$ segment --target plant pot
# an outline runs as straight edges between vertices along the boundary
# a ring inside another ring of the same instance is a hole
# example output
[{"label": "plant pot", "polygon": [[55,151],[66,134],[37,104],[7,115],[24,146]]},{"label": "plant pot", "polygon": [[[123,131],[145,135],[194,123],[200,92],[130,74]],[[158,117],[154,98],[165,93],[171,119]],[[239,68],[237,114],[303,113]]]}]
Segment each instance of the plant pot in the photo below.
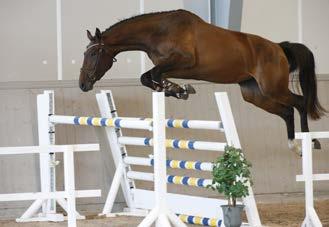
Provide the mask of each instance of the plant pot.
[{"label": "plant pot", "polygon": [[222,205],[223,215],[225,227],[240,227],[242,223],[241,215],[244,208],[244,205],[238,205],[234,206],[230,205]]}]

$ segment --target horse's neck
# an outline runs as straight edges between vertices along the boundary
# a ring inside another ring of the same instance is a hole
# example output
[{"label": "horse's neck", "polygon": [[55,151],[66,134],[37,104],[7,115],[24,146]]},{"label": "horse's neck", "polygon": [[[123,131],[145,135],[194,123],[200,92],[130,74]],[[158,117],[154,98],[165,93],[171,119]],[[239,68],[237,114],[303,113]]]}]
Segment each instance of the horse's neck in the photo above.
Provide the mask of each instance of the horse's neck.
[{"label": "horse's neck", "polygon": [[103,39],[105,44],[112,47],[116,49],[116,53],[124,51],[138,50],[147,52],[147,38],[146,40],[147,34],[147,27],[153,26],[148,23],[134,23],[130,21],[130,22],[120,24],[103,33]]}]

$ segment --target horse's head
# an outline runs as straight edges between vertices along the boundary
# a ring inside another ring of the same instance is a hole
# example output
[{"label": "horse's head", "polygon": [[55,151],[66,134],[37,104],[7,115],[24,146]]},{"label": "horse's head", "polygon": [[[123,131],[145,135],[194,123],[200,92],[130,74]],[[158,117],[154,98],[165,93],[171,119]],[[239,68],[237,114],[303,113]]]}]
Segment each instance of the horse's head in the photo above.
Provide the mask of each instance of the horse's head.
[{"label": "horse's head", "polygon": [[93,37],[89,31],[87,31],[87,35],[90,41],[84,54],[84,59],[80,74],[79,83],[81,90],[86,91],[92,90],[95,82],[101,79],[104,75],[112,66],[112,65],[116,60],[113,55],[113,51],[103,43],[102,36],[100,31],[97,27]]}]

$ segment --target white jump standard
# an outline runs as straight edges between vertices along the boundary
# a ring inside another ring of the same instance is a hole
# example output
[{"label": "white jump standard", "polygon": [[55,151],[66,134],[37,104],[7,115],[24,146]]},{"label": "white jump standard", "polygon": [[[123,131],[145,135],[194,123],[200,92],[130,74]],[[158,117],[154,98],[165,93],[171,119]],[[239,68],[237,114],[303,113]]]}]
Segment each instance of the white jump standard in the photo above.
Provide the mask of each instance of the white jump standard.
[{"label": "white jump standard", "polygon": [[296,178],[297,181],[305,181],[305,218],[303,222],[302,227],[322,227],[322,224],[314,208],[313,184],[313,181],[320,181],[329,180],[329,173],[317,174],[313,174],[313,160],[312,155],[313,151],[312,146],[312,139],[320,139],[329,138],[329,132],[306,132],[302,133],[296,133],[296,139],[302,139],[302,175],[297,175]]},{"label": "white jump standard", "polygon": [[[51,199],[57,201],[64,209],[67,213],[68,219],[68,227],[76,227],[76,217],[83,217],[76,212],[75,198],[92,197],[97,197],[101,196],[101,190],[75,190],[74,161],[74,152],[91,151],[96,151],[100,149],[98,144],[80,144],[76,145],[52,145],[17,147],[4,147],[0,148],[0,155],[11,155],[30,154],[49,155],[49,153],[54,153],[63,152],[64,166],[65,191],[47,191],[24,193],[0,194],[0,202],[7,201],[14,201],[35,200],[35,201],[17,221],[17,222],[36,221],[63,221],[64,219],[63,215],[52,213],[40,213],[37,217],[33,217],[39,210],[45,202]],[[45,179],[41,178],[41,185]]]},{"label": "white jump standard", "polygon": [[[136,188],[134,180],[154,181],[157,186],[158,176],[156,175],[157,167],[154,173],[131,171],[130,165],[137,165],[152,166],[157,163],[153,158],[133,157],[128,155],[125,145],[152,146],[156,137],[151,138],[129,137],[122,136],[121,130],[112,128],[106,128],[107,137],[108,137],[113,157],[117,168],[102,214],[112,216],[111,212],[117,192],[121,184],[129,210],[128,214],[138,215],[138,210],[149,210],[154,208],[157,200],[154,199],[156,193],[152,191]],[[226,93],[216,93],[216,100],[218,104],[222,121],[202,121],[166,119],[163,127],[187,128],[202,129],[210,129],[225,133],[227,143],[172,139],[164,141],[162,150],[168,147],[178,149],[223,151],[226,144],[234,145],[236,147],[240,147],[240,143],[238,139],[233,118]],[[178,194],[167,193],[165,197],[170,210],[174,211],[178,215],[180,219],[188,223],[210,226],[220,226],[222,219],[220,212],[219,206],[228,202],[224,200]],[[161,172],[161,181],[163,185],[165,182],[189,186],[204,187],[211,183],[211,179],[195,178],[196,177],[166,175]],[[113,98],[110,91],[102,91],[102,93],[96,95],[102,117],[107,118],[118,118]],[[198,161],[166,160],[163,159],[162,167],[182,169],[195,169],[201,171],[212,171],[212,164],[208,162],[203,163]],[[261,226],[256,205],[251,188],[250,189],[250,196],[244,199],[248,221],[250,226]],[[151,122],[155,124],[156,120],[145,118],[138,118],[141,120]],[[132,120],[136,120],[136,118],[130,118],[120,117],[121,119]],[[155,217],[156,210],[151,213],[151,217]],[[148,225],[152,222],[147,221],[142,223]],[[203,123],[198,126],[197,122]],[[197,204],[203,204],[199,207]]]}]

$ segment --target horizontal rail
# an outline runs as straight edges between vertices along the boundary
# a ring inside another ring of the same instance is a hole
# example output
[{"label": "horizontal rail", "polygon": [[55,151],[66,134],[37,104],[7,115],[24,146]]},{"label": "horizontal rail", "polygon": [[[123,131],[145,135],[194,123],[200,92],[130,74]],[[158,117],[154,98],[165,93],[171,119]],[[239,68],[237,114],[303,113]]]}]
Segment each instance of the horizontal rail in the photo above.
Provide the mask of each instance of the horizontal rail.
[{"label": "horizontal rail", "polygon": [[0,147],[0,155],[9,155],[24,154],[45,153],[55,153],[64,152],[68,150],[71,150],[75,152],[96,151],[97,151],[101,148],[99,148],[99,144],[74,144],[72,145],[51,145],[31,146],[10,147]]},{"label": "horizontal rail", "polygon": [[209,218],[196,216],[180,214],[176,214],[180,220],[181,220],[186,223],[190,224],[199,225],[207,226],[220,227],[222,223],[222,221],[221,219],[213,218]]},{"label": "horizontal rail", "polygon": [[[54,199],[67,198],[68,196],[66,192],[64,191],[59,191],[55,192],[46,192],[26,193],[18,193],[4,194],[0,194],[0,200],[1,202],[6,201],[24,201],[40,199]],[[76,198],[95,197],[100,197],[101,195],[101,190],[76,190],[75,192],[75,196]]]},{"label": "horizontal rail", "polygon": [[152,122],[140,120],[127,120],[120,118],[111,118],[89,117],[84,117],[70,116],[57,115],[53,115],[49,116],[49,118],[50,123],[59,124],[82,125],[90,126],[107,127],[126,128],[137,129],[152,130]]},{"label": "horizontal rail", "polygon": [[[188,140],[170,139],[166,139],[166,147],[168,148],[183,149],[198,150],[219,151],[224,151],[225,147],[228,144],[224,143],[214,142],[200,141]],[[153,140],[152,138],[142,137],[127,137],[123,136],[118,138],[119,144],[126,145],[149,146],[153,146]]]},{"label": "horizontal rail", "polygon": [[[313,174],[312,179],[314,181],[322,181],[329,180],[329,174]],[[301,181],[305,181],[305,176],[303,175],[297,175],[296,177],[296,181],[301,182]]]},{"label": "horizontal rail", "polygon": [[[176,160],[168,160],[167,159],[166,164],[168,168],[179,169],[199,170],[204,171],[212,171],[213,167],[213,164],[209,162],[192,161]],[[124,158],[124,162],[127,164],[132,165],[151,166],[155,165],[154,164],[154,159],[150,158],[134,157],[130,156]]]},{"label": "horizontal rail", "polygon": [[[207,187],[207,185],[211,185],[212,184],[212,180],[210,179],[198,178],[183,176],[179,176],[167,175],[167,183],[179,185],[191,186],[200,187]],[[141,172],[135,171],[128,171],[127,174],[128,178],[137,180],[148,181],[154,181],[154,174],[152,173]]]},{"label": "horizontal rail", "polygon": [[[196,120],[180,119],[173,119],[169,118],[171,119],[166,119],[166,127],[171,128],[181,128],[198,129],[217,130],[224,132],[224,130],[223,125],[221,121]],[[142,120],[146,121],[153,122],[153,118],[135,118],[125,117],[121,117],[121,119],[132,120]]]},{"label": "horizontal rail", "polygon": [[312,139],[317,138],[317,139],[321,139],[328,138],[329,140],[329,131],[324,131],[320,132],[304,132],[295,133],[296,140],[297,139],[302,139],[302,137],[303,133],[309,133]]}]

